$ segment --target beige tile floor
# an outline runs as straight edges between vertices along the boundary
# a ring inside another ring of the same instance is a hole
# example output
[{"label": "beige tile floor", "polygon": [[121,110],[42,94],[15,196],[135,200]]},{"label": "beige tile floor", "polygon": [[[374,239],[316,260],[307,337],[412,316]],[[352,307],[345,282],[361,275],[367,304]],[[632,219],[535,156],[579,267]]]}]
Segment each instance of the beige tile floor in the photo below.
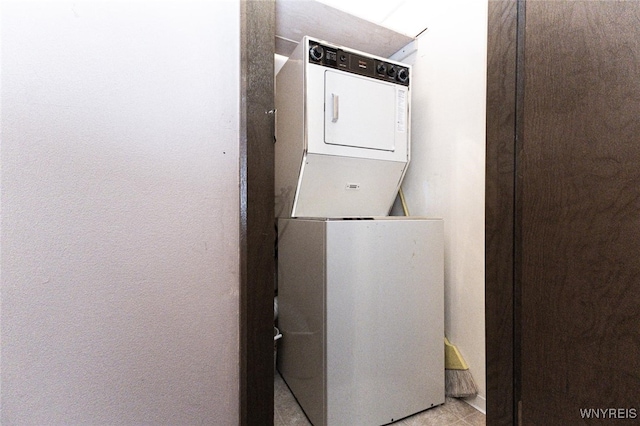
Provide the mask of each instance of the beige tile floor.
[{"label": "beige tile floor", "polygon": [[[447,397],[444,404],[393,423],[394,426],[454,426],[482,426],[486,425],[485,415],[464,402],[454,398]],[[280,375],[276,371],[274,383],[274,426],[308,426],[311,425]]]}]

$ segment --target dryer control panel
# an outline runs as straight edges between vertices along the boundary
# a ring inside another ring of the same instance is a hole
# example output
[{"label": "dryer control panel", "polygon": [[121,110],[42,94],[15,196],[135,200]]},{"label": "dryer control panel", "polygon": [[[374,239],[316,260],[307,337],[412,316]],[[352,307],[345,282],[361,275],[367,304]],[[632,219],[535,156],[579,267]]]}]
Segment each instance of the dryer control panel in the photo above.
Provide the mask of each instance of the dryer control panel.
[{"label": "dryer control panel", "polygon": [[408,68],[377,58],[364,56],[338,48],[328,46],[318,42],[310,42],[308,57],[308,61],[312,63],[385,81],[407,86],[409,86],[410,72]]}]

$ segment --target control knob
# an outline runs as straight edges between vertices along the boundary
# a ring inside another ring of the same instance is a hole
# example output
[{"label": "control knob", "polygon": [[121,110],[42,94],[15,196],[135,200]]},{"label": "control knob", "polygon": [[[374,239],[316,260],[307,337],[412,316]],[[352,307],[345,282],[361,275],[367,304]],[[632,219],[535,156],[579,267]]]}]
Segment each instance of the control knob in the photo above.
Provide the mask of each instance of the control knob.
[{"label": "control knob", "polygon": [[403,83],[407,83],[409,79],[409,73],[407,69],[405,68],[401,68],[397,71],[397,75],[396,77],[399,82]]},{"label": "control knob", "polygon": [[396,67],[392,65],[390,65],[387,70],[387,75],[391,77],[395,77],[396,75]]},{"label": "control knob", "polygon": [[310,49],[309,53],[312,60],[316,61],[320,61],[323,58],[324,54],[324,50],[322,46],[318,45],[313,45]]},{"label": "control knob", "polygon": [[377,64],[376,69],[378,73],[383,74],[386,72],[387,68],[385,63],[380,62],[380,63]]}]

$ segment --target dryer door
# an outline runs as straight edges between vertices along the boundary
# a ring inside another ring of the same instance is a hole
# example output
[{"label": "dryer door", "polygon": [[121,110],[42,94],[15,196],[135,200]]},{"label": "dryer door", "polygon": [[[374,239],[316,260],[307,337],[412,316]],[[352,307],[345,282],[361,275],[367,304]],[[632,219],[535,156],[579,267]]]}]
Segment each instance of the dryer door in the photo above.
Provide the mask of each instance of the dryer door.
[{"label": "dryer door", "polygon": [[[399,99],[396,90],[396,85],[382,81],[338,71],[326,70],[325,75],[325,103],[324,140],[325,144],[364,148],[385,151],[395,151],[395,137],[399,125],[404,125],[405,117],[397,117],[398,111],[406,111],[406,99]],[[405,102],[400,107],[397,102]]]}]

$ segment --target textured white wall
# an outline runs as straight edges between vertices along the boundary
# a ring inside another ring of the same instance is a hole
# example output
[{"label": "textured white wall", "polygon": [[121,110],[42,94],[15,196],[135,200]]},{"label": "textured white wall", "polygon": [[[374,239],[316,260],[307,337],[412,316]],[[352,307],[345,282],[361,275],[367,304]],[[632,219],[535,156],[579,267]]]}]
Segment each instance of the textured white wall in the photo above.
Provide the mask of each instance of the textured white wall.
[{"label": "textured white wall", "polygon": [[238,217],[239,1],[174,1],[159,2],[3,1],[2,10],[1,274],[2,424],[236,424],[238,420]]},{"label": "textured white wall", "polygon": [[460,350],[480,389],[479,396],[469,402],[480,409],[485,410],[486,383],[485,378],[484,253],[486,66],[488,0],[415,0],[404,6],[413,13],[401,17],[406,20],[422,20],[428,29],[418,38],[418,52],[404,60],[413,64],[412,123],[412,159],[403,186],[411,214],[445,218],[445,330],[448,337]]}]

